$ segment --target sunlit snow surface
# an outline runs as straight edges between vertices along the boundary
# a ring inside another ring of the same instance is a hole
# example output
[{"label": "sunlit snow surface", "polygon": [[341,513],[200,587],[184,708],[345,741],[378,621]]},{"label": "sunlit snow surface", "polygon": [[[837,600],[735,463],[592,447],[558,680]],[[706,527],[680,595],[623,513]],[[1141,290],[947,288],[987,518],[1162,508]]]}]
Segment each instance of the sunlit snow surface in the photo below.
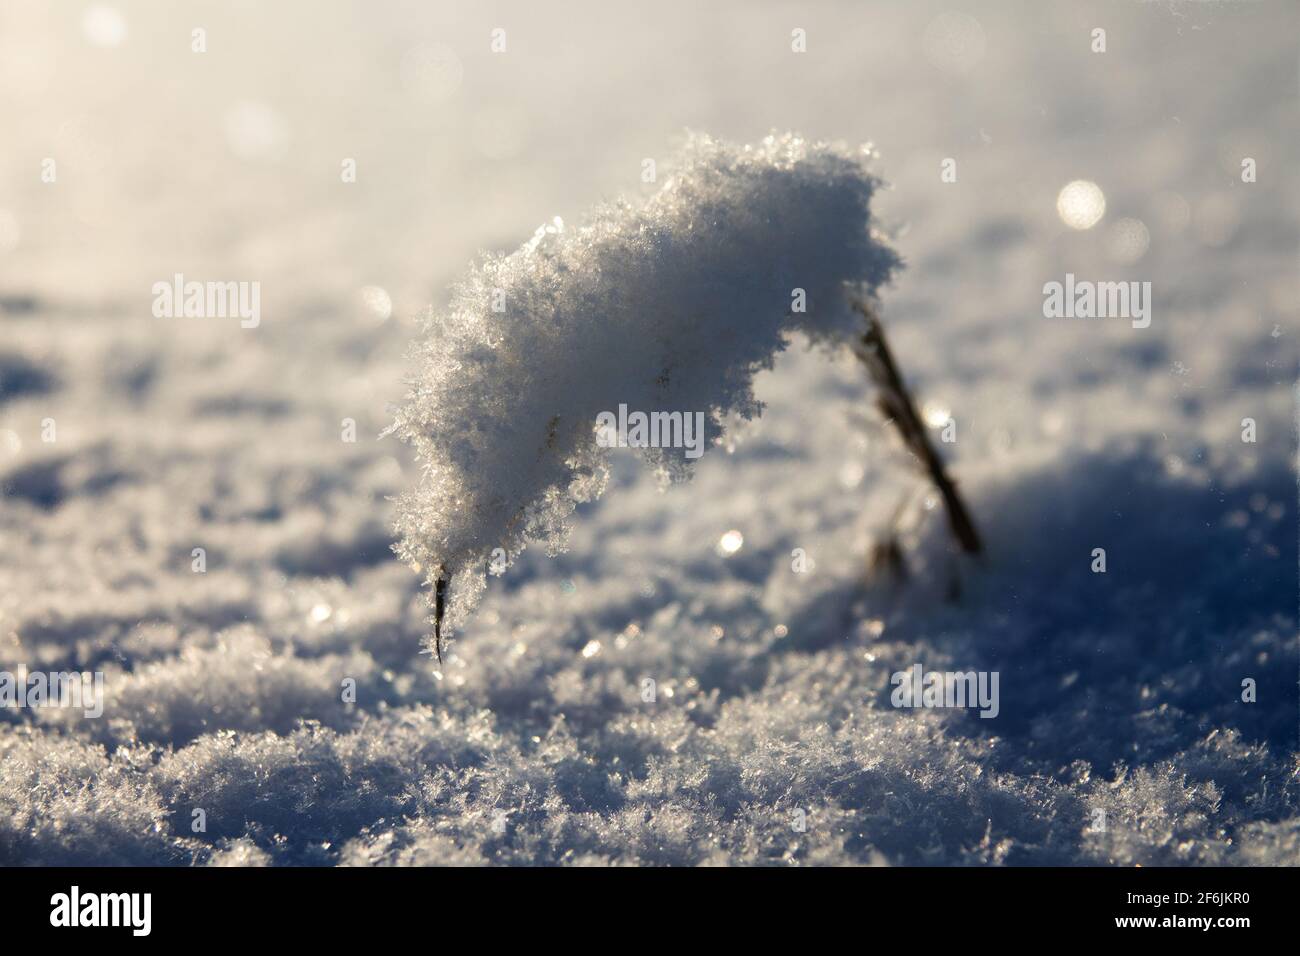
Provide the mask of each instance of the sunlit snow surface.
[{"label": "sunlit snow surface", "polygon": [[[61,709],[0,711],[0,863],[1298,863],[1295,438],[1296,10],[1290,5],[676,4],[635,20],[605,7],[439,5],[378,14],[370,4],[222,5],[197,14],[150,4],[43,5],[0,1],[0,79],[7,142],[0,159],[0,670],[103,670],[107,700],[101,719]],[[555,215],[573,223],[596,202],[651,194],[643,160],[668,161],[688,127],[747,143],[775,128],[877,148],[876,170],[891,183],[872,203],[907,266],[882,293],[883,318],[935,436],[953,421],[958,441],[943,446],[988,546],[979,563],[952,557],[940,509],[877,421],[860,365],[793,346],[755,385],[765,413],[701,459],[693,481],[661,492],[651,469],[618,452],[606,496],[578,509],[567,554],[528,552],[489,588],[438,670],[421,650],[427,610],[418,574],[392,556],[393,500],[418,479],[406,445],[378,437],[405,391],[418,312],[446,306],[449,287],[480,249],[509,253]],[[913,666],[1000,672],[1000,715],[891,707],[889,675]],[[197,280],[261,281],[263,321],[154,318],[151,285],[179,273]],[[1154,322],[1043,318],[1043,286],[1065,278],[1152,282]],[[911,574],[905,589],[865,580],[869,554],[896,515]],[[1092,228],[1070,228],[1057,200],[1074,181],[1095,184],[1106,205]],[[1107,574],[1090,572],[1094,548],[1106,548]],[[490,52],[494,27],[507,29],[507,52]],[[194,27],[206,28],[207,53],[191,52]],[[793,29],[806,30],[807,53],[791,53]]]}]

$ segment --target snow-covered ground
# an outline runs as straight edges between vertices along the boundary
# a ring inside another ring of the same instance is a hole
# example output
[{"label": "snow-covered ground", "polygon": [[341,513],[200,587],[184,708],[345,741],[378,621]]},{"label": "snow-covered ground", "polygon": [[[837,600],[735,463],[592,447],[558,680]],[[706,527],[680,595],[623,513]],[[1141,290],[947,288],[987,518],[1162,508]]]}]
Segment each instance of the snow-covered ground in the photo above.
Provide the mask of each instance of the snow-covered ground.
[{"label": "snow-covered ground", "polygon": [[[52,4],[0,1],[0,671],[103,671],[103,717],[65,708],[0,710],[0,863],[994,863],[1300,863],[1296,482],[1297,11],[1292,3],[668,3],[624,13],[611,4]],[[529,553],[498,579],[438,665],[422,650],[428,610],[418,575],[391,555],[393,499],[415,480],[409,448],[380,434],[404,392],[415,322],[481,249],[509,251],[557,214],[572,222],[599,200],[647,194],[642,160],[670,157],[685,127],[751,143],[774,128],[877,147],[890,190],[874,202],[907,265],[881,302],[894,349],[936,428],[951,415],[958,441],[942,445],[988,546],[978,562],[952,555],[942,515],[875,412],[861,365],[794,346],[757,383],[766,413],[700,462],[693,482],[661,491],[651,470],[621,451],[606,496],[579,509],[567,554]],[[1000,712],[893,707],[891,674],[911,668],[999,673]],[[261,283],[261,322],[153,316],[154,282],[185,278]],[[1044,283],[1079,279],[1151,282],[1153,320],[1044,318]],[[1106,214],[1089,230],[1063,223],[1057,194],[1074,179],[1098,184]],[[868,554],[897,524],[910,569],[905,587],[867,576]]]}]

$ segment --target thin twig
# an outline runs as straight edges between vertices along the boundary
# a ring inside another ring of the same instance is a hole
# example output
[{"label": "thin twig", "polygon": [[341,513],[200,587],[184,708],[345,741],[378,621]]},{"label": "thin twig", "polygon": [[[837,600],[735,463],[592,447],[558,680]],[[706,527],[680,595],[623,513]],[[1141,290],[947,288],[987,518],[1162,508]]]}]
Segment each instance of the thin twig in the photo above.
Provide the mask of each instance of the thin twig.
[{"label": "thin twig", "polygon": [[883,415],[895,425],[907,447],[918,460],[943,498],[951,530],[964,551],[974,554],[982,551],[981,541],[966,507],[929,438],[888,346],[882,325],[872,307],[858,301],[855,305],[867,321],[867,329],[855,351],[865,365],[880,391],[877,403]]},{"label": "thin twig", "polygon": [[441,650],[441,629],[445,611],[445,601],[446,591],[450,578],[443,565],[439,565],[435,582],[434,624],[435,647],[438,663],[442,665]]}]

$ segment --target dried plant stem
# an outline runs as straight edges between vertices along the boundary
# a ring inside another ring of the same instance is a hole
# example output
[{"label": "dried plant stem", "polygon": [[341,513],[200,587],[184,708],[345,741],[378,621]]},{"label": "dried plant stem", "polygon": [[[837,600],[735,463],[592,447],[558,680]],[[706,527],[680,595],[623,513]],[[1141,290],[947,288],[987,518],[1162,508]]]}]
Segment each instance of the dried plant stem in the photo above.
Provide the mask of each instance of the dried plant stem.
[{"label": "dried plant stem", "polygon": [[441,634],[442,624],[445,612],[446,592],[450,577],[444,566],[439,565],[435,584],[434,625],[435,647],[438,663],[442,665],[441,650]]},{"label": "dried plant stem", "polygon": [[882,324],[870,305],[860,302],[855,305],[867,321],[867,329],[855,351],[864,364],[880,392],[876,402],[882,414],[895,425],[907,447],[918,460],[943,498],[951,530],[964,551],[973,554],[982,551],[981,541],[966,507],[929,438],[888,346]]}]

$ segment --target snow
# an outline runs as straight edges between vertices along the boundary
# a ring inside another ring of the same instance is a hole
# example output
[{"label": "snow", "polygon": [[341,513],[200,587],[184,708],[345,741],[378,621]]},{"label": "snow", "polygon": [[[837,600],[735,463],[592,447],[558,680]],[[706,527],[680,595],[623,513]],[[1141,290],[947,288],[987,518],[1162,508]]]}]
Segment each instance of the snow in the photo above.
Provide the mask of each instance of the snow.
[{"label": "snow", "polygon": [[[427,317],[408,403],[398,411],[394,431],[414,445],[420,484],[399,501],[400,555],[424,574],[431,593],[450,575],[447,627],[464,620],[482,593],[495,551],[501,572],[532,538],[561,551],[575,505],[600,496],[609,477],[605,416],[667,414],[707,420],[706,445],[721,439],[723,418],[751,419],[761,412],[751,382],[798,333],[830,347],[849,345],[866,328],[852,303],[870,301],[897,264],[894,253],[872,236],[869,206],[877,182],[866,169],[866,155],[784,134],[743,148],[692,134],[660,190],[643,203],[617,202],[595,212],[578,228],[566,228],[558,216],[509,256],[487,257],[458,285],[447,313]],[[687,480],[693,459],[679,426],[675,444],[641,448],[665,479]]]},{"label": "snow", "polygon": [[[208,53],[190,52],[194,13],[122,2],[115,46],[90,42],[77,7],[0,3],[0,73],[8,130],[0,175],[0,669],[103,671],[106,712],[0,710],[0,863],[321,864],[1294,864],[1300,861],[1295,342],[1297,222],[1294,9],[1291,5],[747,4],[674,4],[632,23],[617,9],[458,5],[379,14],[363,4],[227,5],[204,11]],[[753,144],[775,128],[818,140],[876,144],[871,218],[906,264],[877,295],[893,349],[935,428],[951,414],[958,440],[940,445],[987,545],[978,561],[954,554],[940,507],[876,414],[862,365],[798,336],[752,384],[762,417],[734,417],[687,481],[668,485],[631,449],[611,452],[607,494],[576,506],[563,553],[529,549],[488,586],[438,663],[422,652],[429,589],[393,551],[399,496],[427,480],[409,444],[381,435],[405,399],[420,312],[456,316],[456,277],[504,263],[540,222],[578,223],[594,203],[653,203],[689,129]],[[891,674],[911,668],[1000,673],[1000,712],[891,707]],[[1151,281],[1152,320],[1044,318],[1042,287],[1070,274],[1092,281]],[[152,316],[150,287],[178,273],[196,281],[260,281],[261,321]],[[1057,198],[1076,181],[1096,184],[1106,208],[1091,229],[1066,225]],[[909,563],[906,587],[866,575],[868,555],[894,532]],[[641,183],[644,158],[656,158],[660,181]],[[508,30],[508,53],[488,47],[495,27]],[[793,28],[807,30],[808,53],[790,51]],[[1108,52],[1090,52],[1096,26],[1107,28]],[[1258,160],[1258,182],[1240,180],[1245,156]],[[40,181],[43,158],[57,159],[57,182]]]}]

